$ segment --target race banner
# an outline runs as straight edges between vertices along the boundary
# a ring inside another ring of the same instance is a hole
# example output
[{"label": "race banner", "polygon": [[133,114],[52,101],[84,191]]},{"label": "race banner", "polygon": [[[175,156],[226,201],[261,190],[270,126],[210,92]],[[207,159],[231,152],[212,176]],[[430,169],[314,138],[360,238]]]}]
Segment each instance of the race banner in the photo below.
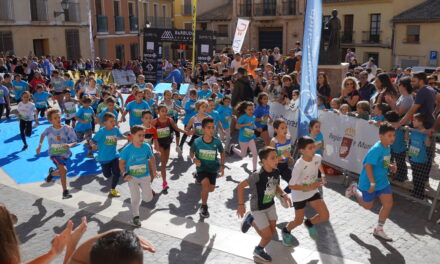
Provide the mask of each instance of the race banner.
[{"label": "race banner", "polygon": [[132,84],[136,83],[136,77],[133,71],[131,70],[112,70],[112,74],[114,82],[115,83],[119,85],[127,86],[131,86]]},{"label": "race banner", "polygon": [[317,96],[316,86],[318,69],[318,64],[320,45],[322,22],[322,0],[308,0],[307,5],[305,19],[303,45],[301,70],[302,68],[301,81],[300,108],[298,135],[301,136],[308,134],[308,127],[310,120],[316,119],[318,117]]},{"label": "race banner", "polygon": [[369,149],[379,140],[378,134],[378,127],[368,123],[368,121],[344,115],[340,115],[332,112],[320,112],[319,116],[319,120],[321,123],[321,132],[324,138],[324,160],[328,163],[344,169],[353,173],[360,174],[362,169],[363,164],[362,163]]},{"label": "race banner", "polygon": [[[287,124],[292,141],[292,145],[294,143],[297,138],[298,128],[298,114],[299,112],[297,107],[293,106],[292,105],[286,108],[286,106],[281,104],[277,102],[271,102],[270,104],[269,102],[270,108],[270,115],[273,120],[280,118],[285,120]],[[269,133],[272,137],[273,134],[273,126],[268,126],[269,132]]]},{"label": "race banner", "polygon": [[248,20],[243,19],[239,18],[238,20],[234,38],[232,45],[232,47],[234,51],[234,53],[240,53],[249,25],[250,21]]}]

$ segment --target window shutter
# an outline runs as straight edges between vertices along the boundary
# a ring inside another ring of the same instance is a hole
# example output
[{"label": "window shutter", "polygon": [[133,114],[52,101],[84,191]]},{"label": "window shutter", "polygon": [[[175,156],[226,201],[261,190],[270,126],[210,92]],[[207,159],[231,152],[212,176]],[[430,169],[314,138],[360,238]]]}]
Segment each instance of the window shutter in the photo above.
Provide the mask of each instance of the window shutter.
[{"label": "window shutter", "polygon": [[67,29],[66,32],[66,42],[67,58],[70,60],[75,60],[80,58],[81,57],[80,46],[79,34],[79,30],[75,29]]}]

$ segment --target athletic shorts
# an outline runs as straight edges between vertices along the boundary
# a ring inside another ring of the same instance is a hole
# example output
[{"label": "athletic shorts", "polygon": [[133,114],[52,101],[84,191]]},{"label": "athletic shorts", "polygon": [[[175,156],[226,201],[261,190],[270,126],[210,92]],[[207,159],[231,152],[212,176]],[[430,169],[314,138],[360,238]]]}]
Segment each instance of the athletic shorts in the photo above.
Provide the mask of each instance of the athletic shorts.
[{"label": "athletic shorts", "polygon": [[78,142],[82,142],[83,140],[90,141],[92,138],[92,130],[90,129],[88,129],[84,131],[75,131],[75,134],[76,132]]},{"label": "athletic shorts", "polygon": [[275,204],[270,207],[266,209],[262,210],[254,211],[251,212],[253,217],[254,217],[254,221],[256,225],[259,230],[263,230],[264,229],[270,225],[270,221],[276,221],[277,219],[277,215],[276,211]]},{"label": "athletic shorts", "polygon": [[282,162],[278,163],[278,169],[281,175],[281,178],[288,183],[289,183],[291,178],[292,172],[292,171],[289,167],[288,162]]},{"label": "athletic shorts", "polygon": [[200,182],[207,177],[211,185],[215,185],[216,184],[216,180],[218,175],[217,173],[213,173],[202,171],[196,173],[196,178],[198,182]]},{"label": "athletic shorts", "polygon": [[388,185],[388,186],[381,190],[374,191],[371,193],[367,192],[369,191],[360,190],[362,193],[362,197],[364,202],[370,202],[374,201],[376,197],[380,196],[382,194],[392,194],[392,193],[390,185]]},{"label": "athletic shorts", "polygon": [[[256,137],[260,137],[261,133],[261,132],[260,132],[256,129],[254,130],[255,132]],[[263,127],[262,128],[262,132],[266,131],[268,131],[268,126],[267,125]]]},{"label": "athletic shorts", "polygon": [[294,205],[295,210],[299,210],[304,209],[307,203],[310,202],[321,199],[321,194],[318,192],[310,198],[302,201],[297,202],[293,202],[293,207]]},{"label": "athletic shorts", "polygon": [[66,165],[68,165],[68,161],[69,159],[64,157],[58,156],[50,156],[50,158],[54,164],[54,165],[58,167],[60,165],[68,166]]}]

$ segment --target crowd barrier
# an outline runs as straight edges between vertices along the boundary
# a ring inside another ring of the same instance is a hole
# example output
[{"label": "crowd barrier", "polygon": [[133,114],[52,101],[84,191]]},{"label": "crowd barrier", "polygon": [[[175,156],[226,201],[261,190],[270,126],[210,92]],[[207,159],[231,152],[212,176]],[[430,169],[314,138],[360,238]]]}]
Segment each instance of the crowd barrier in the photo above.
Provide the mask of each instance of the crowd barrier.
[{"label": "crowd barrier", "polygon": [[[358,179],[363,167],[362,163],[368,151],[379,139],[378,127],[369,123],[364,120],[348,116],[340,115],[331,112],[319,111],[318,119],[321,123],[321,131],[323,135],[325,144],[325,148],[323,159],[324,164],[336,170],[340,171],[344,178],[344,183],[347,187],[351,180]],[[430,139],[431,145],[426,149],[428,162],[422,163],[414,163],[410,162],[410,157],[413,153],[412,149],[404,148],[406,149],[398,155],[393,155],[391,161],[397,164],[399,169],[396,174],[390,173],[389,178],[394,192],[412,200],[430,207],[428,218],[430,221],[437,206],[437,202],[440,197],[440,149],[439,145],[440,139],[440,133],[436,133]],[[270,113],[272,118],[283,118],[287,122],[292,139],[292,143],[297,138],[298,114],[299,110],[295,107],[286,107],[276,102],[272,102]],[[408,138],[405,138],[406,146],[409,144]],[[404,131],[406,133],[414,130],[409,129]],[[419,196],[425,196],[422,200]],[[268,132],[273,133],[271,128]]]}]

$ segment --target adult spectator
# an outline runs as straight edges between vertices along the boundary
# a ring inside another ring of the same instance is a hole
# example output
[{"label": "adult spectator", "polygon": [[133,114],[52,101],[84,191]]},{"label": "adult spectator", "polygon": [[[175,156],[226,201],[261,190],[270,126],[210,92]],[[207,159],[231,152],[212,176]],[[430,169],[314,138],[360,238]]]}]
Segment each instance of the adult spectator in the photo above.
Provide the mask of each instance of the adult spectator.
[{"label": "adult spectator", "polygon": [[242,61],[242,67],[243,65],[246,69],[248,74],[251,74],[255,79],[256,74],[255,70],[256,70],[259,64],[256,56],[256,52],[253,48],[250,52],[250,56],[249,54],[248,57],[243,60]]},{"label": "adult spectator", "polygon": [[232,107],[235,107],[239,102],[244,101],[249,101],[253,102],[253,91],[250,85],[250,81],[245,68],[242,67],[238,69],[237,74],[237,78],[235,82],[234,83],[234,87],[232,93],[232,98],[231,103]]},{"label": "adult spectator", "polygon": [[394,83],[397,84],[398,84],[400,79],[404,77],[405,75],[402,68],[397,68],[396,71],[396,77]]},{"label": "adult spectator", "polygon": [[[364,69],[362,67],[358,66],[359,67],[355,67],[353,71],[354,77],[359,80],[360,80],[360,73],[364,71]],[[368,76],[368,73],[367,74]],[[368,78],[367,79],[368,81]]]},{"label": "adult spectator", "polygon": [[358,59],[354,59],[350,61],[349,66],[349,70],[353,70],[359,66],[359,64],[357,60]]},{"label": "adult spectator", "polygon": [[329,85],[327,75],[323,72],[319,72],[318,76],[317,87],[318,96],[323,96],[327,98],[327,99],[330,98],[331,94],[331,89]]},{"label": "adult spectator", "polygon": [[0,58],[0,73],[7,73],[8,71],[8,69],[6,65],[5,66],[5,62],[3,58]]},{"label": "adult spectator", "polygon": [[360,99],[359,93],[358,91],[359,87],[356,78],[352,77],[347,77],[343,80],[342,85],[342,92],[340,97],[341,105],[344,104],[348,104],[351,108],[351,109],[355,110],[357,104]]},{"label": "adult spectator", "polygon": [[400,95],[397,101],[392,99],[393,98],[388,96],[384,98],[386,99],[385,100],[390,106],[393,110],[397,111],[397,112],[401,118],[402,117],[410,110],[414,103],[414,99],[412,95],[412,91],[413,89],[411,85],[411,78],[409,77],[404,77],[399,80],[398,87]]},{"label": "adult spectator", "polygon": [[173,64],[171,73],[163,80],[169,82],[174,82],[178,84],[179,85],[183,82],[183,78],[182,74],[178,68],[179,67],[175,64]]},{"label": "adult spectator", "polygon": [[260,67],[263,69],[265,69],[266,65],[268,64],[269,60],[268,54],[266,49],[262,49],[260,63]]},{"label": "adult spectator", "polygon": [[265,91],[265,86],[266,88],[267,83],[266,79],[263,76],[263,72],[259,71],[260,72],[257,72],[254,82],[253,89],[255,98],[256,96],[257,98],[260,93]]},{"label": "adult spectator", "polygon": [[367,62],[362,65],[362,67],[366,68],[367,69],[371,69],[371,74],[375,76],[377,72],[377,66],[375,62],[374,58],[371,57]]},{"label": "adult spectator", "polygon": [[292,93],[294,90],[298,90],[300,89],[299,85],[297,81],[296,75],[284,75],[282,78],[282,90],[284,97],[285,98],[289,98],[287,99],[292,100]]},{"label": "adult spectator", "polygon": [[242,58],[240,53],[236,53],[234,57],[234,59],[231,63],[231,69],[234,74],[237,73],[238,70],[241,66]]},{"label": "adult spectator", "polygon": [[356,59],[355,54],[351,49],[347,49],[347,51],[345,57],[345,61],[346,63],[350,63],[351,65],[352,60]]},{"label": "adult spectator", "polygon": [[273,65],[275,65],[275,57],[273,51],[274,50],[268,49],[268,64]]},{"label": "adult spectator", "polygon": [[373,96],[372,100],[372,104],[380,103],[384,103],[386,102],[385,97],[387,97],[389,101],[395,100],[398,98],[398,94],[388,75],[389,74],[384,73],[380,73],[375,80],[375,86],[377,90],[376,94]]},{"label": "adult spectator", "polygon": [[284,71],[288,74],[289,74],[295,71],[295,67],[296,65],[297,59],[295,55],[295,51],[296,50],[292,49],[290,50],[289,51],[289,56],[283,63],[284,67]]},{"label": "adult spectator", "polygon": [[32,93],[35,93],[36,91],[37,86],[40,84],[46,87],[46,81],[40,72],[36,71],[38,72],[35,72],[34,77],[29,84],[32,88]]},{"label": "adult spectator", "polygon": [[294,52],[296,53],[302,51],[301,46],[301,42],[300,41],[296,41],[295,44]]},{"label": "adult spectator", "polygon": [[359,75],[359,90],[360,100],[363,101],[370,101],[371,96],[373,92],[374,90],[375,92],[375,85],[368,81],[368,72],[364,71],[362,71]]}]

